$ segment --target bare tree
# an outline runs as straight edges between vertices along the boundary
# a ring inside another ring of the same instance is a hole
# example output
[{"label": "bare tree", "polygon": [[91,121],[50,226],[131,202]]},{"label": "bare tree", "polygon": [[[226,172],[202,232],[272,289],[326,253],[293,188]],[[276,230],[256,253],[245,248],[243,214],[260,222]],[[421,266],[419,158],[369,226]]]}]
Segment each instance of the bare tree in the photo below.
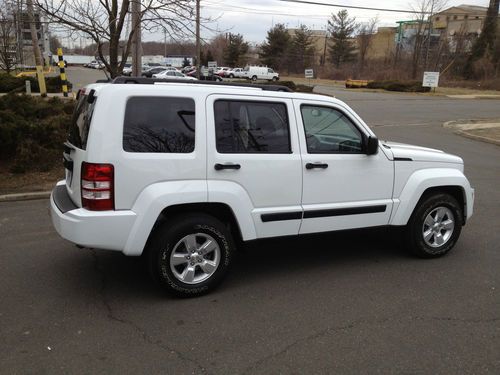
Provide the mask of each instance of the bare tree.
[{"label": "bare tree", "polygon": [[9,13],[6,1],[0,2],[0,68],[9,74],[12,71],[16,63],[16,49],[15,28],[15,24],[12,15]]},{"label": "bare tree", "polygon": [[[415,80],[420,64],[420,62],[424,48],[425,42],[431,37],[430,33],[432,26],[431,19],[431,15],[442,10],[446,7],[448,0],[416,0],[411,6],[413,10],[416,23],[416,27],[414,36],[412,58],[412,64],[411,75]],[[429,48],[429,44],[427,44],[427,48]]]},{"label": "bare tree", "polygon": [[[141,2],[141,23],[143,30],[151,31],[164,30],[173,38],[185,38],[194,35],[192,31],[193,27],[194,12],[191,0],[96,0],[88,1],[78,0],[34,0],[51,21],[74,34],[88,36],[94,41],[97,47],[96,55],[103,61],[106,69],[112,77],[118,76],[121,72],[131,51],[131,46],[136,25],[130,25],[130,33],[126,33],[127,25],[131,12],[131,4],[135,1]],[[109,47],[109,58],[105,54],[104,45]]]},{"label": "bare tree", "polygon": [[359,31],[357,39],[358,39],[359,66],[360,74],[363,71],[365,63],[367,53],[372,43],[373,37],[376,31],[378,22],[378,17],[369,19],[368,23],[360,24]]}]

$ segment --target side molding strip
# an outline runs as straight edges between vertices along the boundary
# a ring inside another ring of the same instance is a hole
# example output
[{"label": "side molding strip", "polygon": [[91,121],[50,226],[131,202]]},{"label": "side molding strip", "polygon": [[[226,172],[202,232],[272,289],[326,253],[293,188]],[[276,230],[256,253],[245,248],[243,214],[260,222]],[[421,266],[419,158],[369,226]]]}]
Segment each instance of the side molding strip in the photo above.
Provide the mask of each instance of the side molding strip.
[{"label": "side molding strip", "polygon": [[386,205],[377,205],[375,206],[353,207],[331,209],[306,211],[302,213],[300,211],[280,213],[274,213],[262,214],[261,217],[262,222],[282,221],[289,220],[294,220],[303,219],[339,216],[363,214],[386,212]]},{"label": "side molding strip", "polygon": [[302,212],[300,211],[296,211],[294,212],[274,213],[262,214],[261,217],[262,222],[280,221],[291,220],[298,220],[302,219]]},{"label": "side molding strip", "polygon": [[303,218],[315,218],[335,216],[340,216],[361,214],[386,212],[386,205],[377,205],[375,206],[352,207],[333,209],[319,210],[305,211]]}]

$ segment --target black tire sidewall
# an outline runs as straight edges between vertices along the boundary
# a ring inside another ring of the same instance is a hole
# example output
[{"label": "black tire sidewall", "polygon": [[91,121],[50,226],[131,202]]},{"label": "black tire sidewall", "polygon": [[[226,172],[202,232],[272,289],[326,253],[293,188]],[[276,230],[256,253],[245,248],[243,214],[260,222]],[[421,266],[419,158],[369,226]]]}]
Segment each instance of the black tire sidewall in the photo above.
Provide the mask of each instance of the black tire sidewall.
[{"label": "black tire sidewall", "polygon": [[[234,247],[229,232],[222,223],[208,215],[187,216],[175,221],[175,225],[171,222],[165,222],[157,228],[155,238],[152,242],[151,255],[151,268],[153,275],[166,289],[169,293],[182,297],[196,296],[204,294],[212,290],[221,282],[228,272],[232,257]],[[209,235],[216,240],[219,246],[221,258],[217,269],[213,275],[208,279],[198,284],[193,285],[184,283],[176,278],[173,274],[170,268],[170,256],[176,244],[185,236],[194,233],[204,233]]]},{"label": "black tire sidewall", "polygon": [[[456,199],[449,195],[445,194],[436,194],[423,199],[416,208],[408,225],[408,238],[410,247],[414,254],[421,257],[428,258],[440,257],[448,253],[454,246],[460,235],[462,224],[462,211]],[[451,211],[454,217],[455,226],[450,239],[445,244],[438,248],[434,248],[425,243],[422,233],[423,223],[428,214],[437,207],[446,207]]]}]

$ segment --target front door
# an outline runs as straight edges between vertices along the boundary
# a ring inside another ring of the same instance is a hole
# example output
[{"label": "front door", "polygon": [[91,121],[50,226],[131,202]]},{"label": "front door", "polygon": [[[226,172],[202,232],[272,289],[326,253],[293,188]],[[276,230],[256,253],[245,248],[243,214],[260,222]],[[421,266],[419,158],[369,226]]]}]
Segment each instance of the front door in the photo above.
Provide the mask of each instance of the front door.
[{"label": "front door", "polygon": [[319,105],[315,102],[294,100],[294,105],[297,116],[299,136],[302,153],[303,187],[302,204],[304,212],[300,233],[308,233],[384,225],[388,223],[392,207],[393,172],[393,162],[388,159],[382,151],[374,155],[366,155],[365,146],[368,133],[363,127],[350,113],[348,109],[326,101],[324,105]]}]

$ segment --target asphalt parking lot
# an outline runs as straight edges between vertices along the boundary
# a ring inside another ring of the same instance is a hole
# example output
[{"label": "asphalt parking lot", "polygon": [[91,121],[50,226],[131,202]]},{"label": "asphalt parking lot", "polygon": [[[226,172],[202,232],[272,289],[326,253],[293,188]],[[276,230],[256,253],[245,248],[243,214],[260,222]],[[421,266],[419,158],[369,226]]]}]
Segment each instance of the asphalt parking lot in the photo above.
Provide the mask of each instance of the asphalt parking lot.
[{"label": "asphalt parking lot", "polygon": [[68,374],[93,373],[241,374],[314,373],[496,374],[500,373],[500,164],[500,147],[463,138],[440,126],[443,121],[470,118],[500,117],[500,102],[496,100],[467,100],[409,95],[354,92],[322,86],[320,90],[347,101],[374,129],[380,138],[438,148],[464,157],[467,176],[476,190],[475,212],[452,253],[441,259],[423,260],[407,255],[394,234],[384,230],[362,231],[263,241],[250,244],[241,251],[231,274],[222,286],[212,294],[196,299],[174,299],[167,296],[149,280],[138,259],[125,257],[117,253],[77,248],[60,238],[50,225],[47,200],[0,203],[0,373]]}]

